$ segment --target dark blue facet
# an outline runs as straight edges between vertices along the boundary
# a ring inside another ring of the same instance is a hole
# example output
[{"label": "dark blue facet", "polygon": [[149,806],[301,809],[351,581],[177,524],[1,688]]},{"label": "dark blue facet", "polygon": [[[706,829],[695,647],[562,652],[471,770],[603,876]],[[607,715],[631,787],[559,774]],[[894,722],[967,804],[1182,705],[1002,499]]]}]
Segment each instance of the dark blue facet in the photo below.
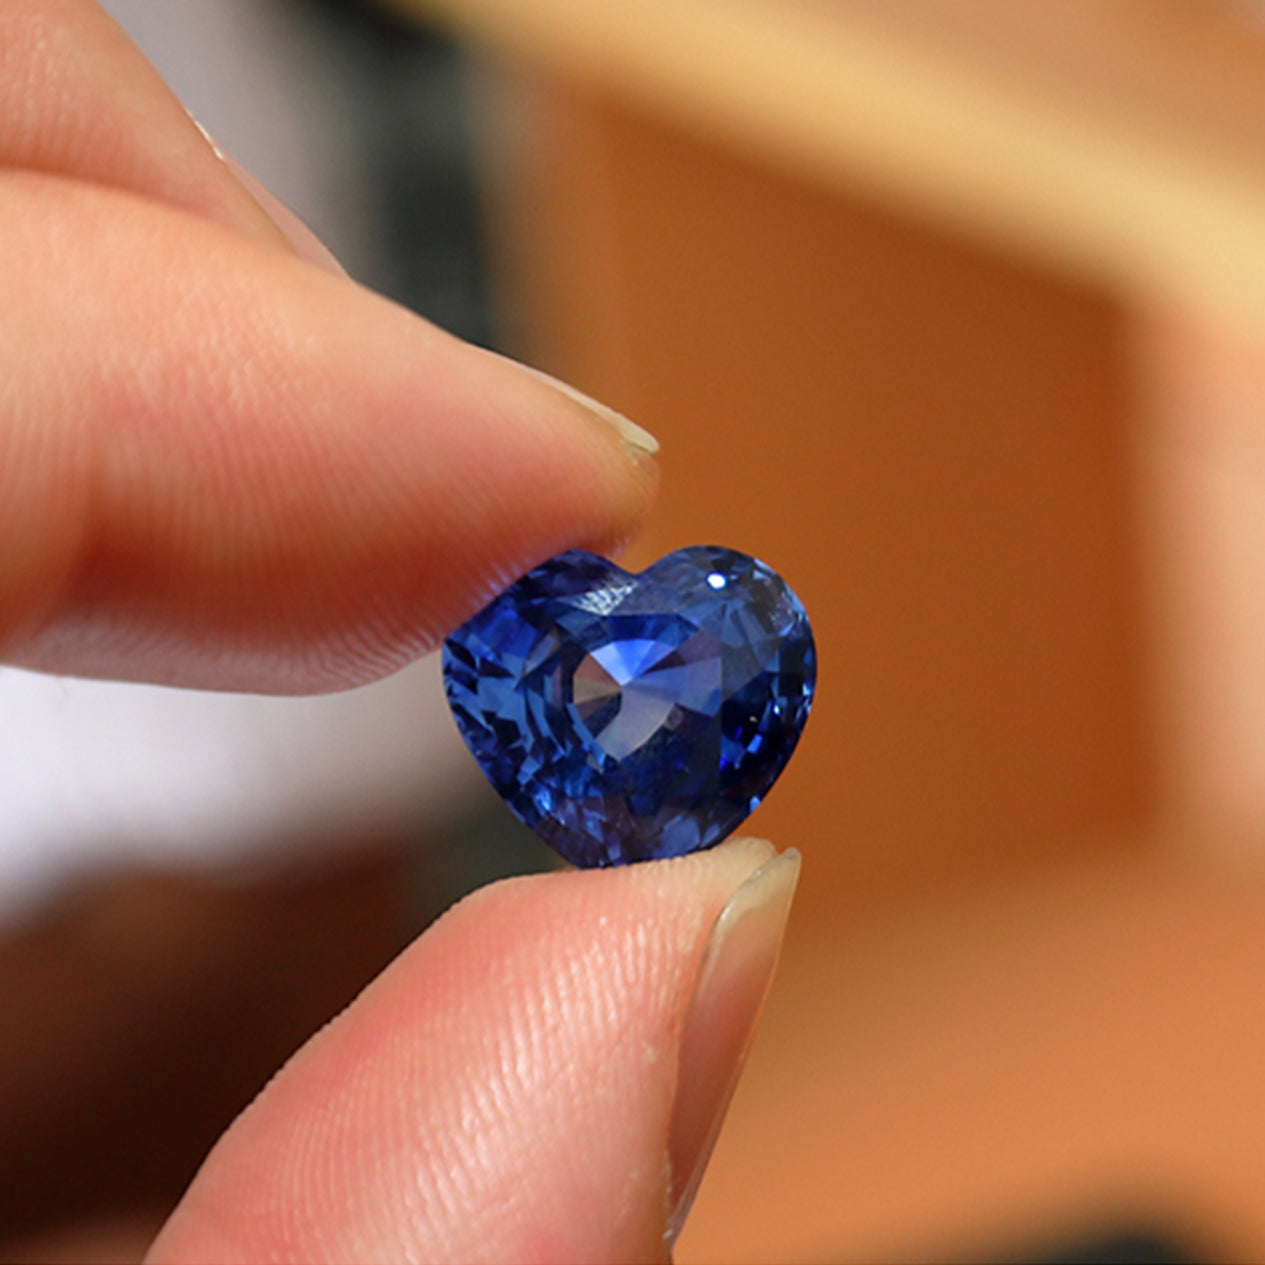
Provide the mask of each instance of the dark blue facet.
[{"label": "dark blue facet", "polygon": [[559,555],[525,575],[447,639],[443,656],[445,688],[459,728],[487,777],[517,815],[574,865],[587,868],[681,855],[720,843],[754,810],[786,765],[807,719],[815,683],[815,649],[806,612],[786,583],[764,563],[729,549],[702,545],[673,552],[637,576],[582,550]]}]

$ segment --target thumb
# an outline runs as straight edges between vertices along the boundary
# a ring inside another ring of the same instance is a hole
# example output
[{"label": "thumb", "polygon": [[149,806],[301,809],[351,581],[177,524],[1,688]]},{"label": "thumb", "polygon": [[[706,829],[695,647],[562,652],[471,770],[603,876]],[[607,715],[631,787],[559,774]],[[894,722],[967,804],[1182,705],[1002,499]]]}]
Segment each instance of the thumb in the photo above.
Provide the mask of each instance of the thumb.
[{"label": "thumb", "polygon": [[381,1261],[665,1261],[719,1129],[775,966],[800,860],[793,850],[776,857],[768,843],[742,839],[690,857],[623,868],[533,876],[494,884],[457,905],[291,1061],[218,1143],[151,1250],[150,1262]]}]

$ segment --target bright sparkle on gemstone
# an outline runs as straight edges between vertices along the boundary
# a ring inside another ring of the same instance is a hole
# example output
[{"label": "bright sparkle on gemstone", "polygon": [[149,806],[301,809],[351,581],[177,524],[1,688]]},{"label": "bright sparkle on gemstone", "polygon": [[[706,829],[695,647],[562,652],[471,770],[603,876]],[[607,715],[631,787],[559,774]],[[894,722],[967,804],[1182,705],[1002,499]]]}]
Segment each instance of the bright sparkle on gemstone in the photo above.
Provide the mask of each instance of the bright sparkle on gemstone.
[{"label": "bright sparkle on gemstone", "polygon": [[444,652],[445,686],[459,727],[484,771],[515,813],[576,865],[591,866],[678,855],[719,843],[758,805],[788,760],[808,715],[815,682],[815,652],[807,618],[797,598],[771,568],[745,555],[715,546],[678,550],[636,577],[593,555],[576,550],[553,559],[526,575],[448,639]]}]

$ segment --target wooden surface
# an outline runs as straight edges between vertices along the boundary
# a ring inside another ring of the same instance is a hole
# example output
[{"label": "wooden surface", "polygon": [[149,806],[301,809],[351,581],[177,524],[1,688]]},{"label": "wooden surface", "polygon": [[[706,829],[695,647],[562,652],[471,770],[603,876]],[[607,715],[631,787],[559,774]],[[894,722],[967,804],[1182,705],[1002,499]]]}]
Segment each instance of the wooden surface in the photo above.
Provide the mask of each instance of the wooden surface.
[{"label": "wooden surface", "polygon": [[880,3],[875,0],[496,0],[390,0],[395,7],[424,20],[445,22],[486,53],[599,86],[651,112],[743,150],[769,165],[835,188],[862,189],[898,210],[999,245],[1108,289],[1182,306],[1256,331],[1265,327],[1265,179],[1260,160],[1261,40],[1247,5],[1079,0],[1056,6],[1014,5],[1005,0]]}]

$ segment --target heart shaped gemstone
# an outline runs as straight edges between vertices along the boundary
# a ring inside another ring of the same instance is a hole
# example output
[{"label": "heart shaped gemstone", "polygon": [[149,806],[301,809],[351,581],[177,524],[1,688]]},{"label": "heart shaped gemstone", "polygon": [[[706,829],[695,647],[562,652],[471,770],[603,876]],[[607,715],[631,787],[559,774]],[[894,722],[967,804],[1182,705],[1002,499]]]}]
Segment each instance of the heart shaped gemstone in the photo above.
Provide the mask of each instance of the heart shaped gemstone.
[{"label": "heart shaped gemstone", "polygon": [[815,649],[807,616],[797,597],[771,567],[733,550],[702,545],[673,552],[637,576],[582,550],[561,554],[523,576],[449,638],[442,653],[446,692],[458,727],[485,774],[513,811],[567,860],[582,868],[681,855],[718,844],[760,803],[788,761],[808,716],[815,684]]}]

